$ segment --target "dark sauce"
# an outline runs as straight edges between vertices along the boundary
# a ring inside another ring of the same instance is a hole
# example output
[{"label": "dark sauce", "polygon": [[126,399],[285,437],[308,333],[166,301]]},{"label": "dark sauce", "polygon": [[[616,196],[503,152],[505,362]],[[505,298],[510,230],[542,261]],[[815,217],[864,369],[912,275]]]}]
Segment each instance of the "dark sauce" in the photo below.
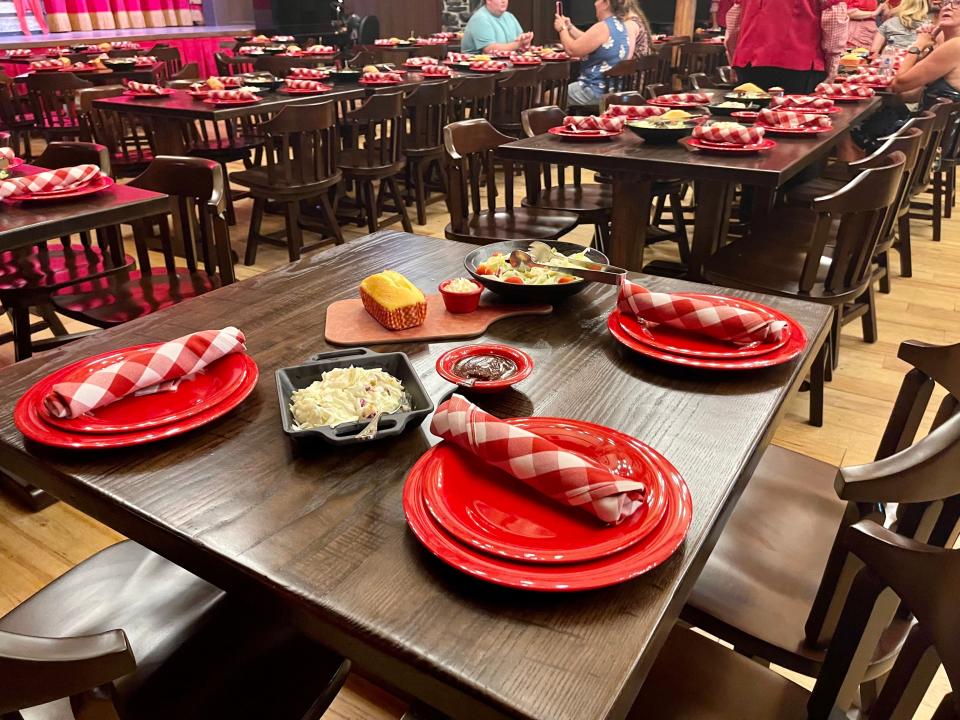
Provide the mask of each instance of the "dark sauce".
[{"label": "dark sauce", "polygon": [[493,381],[507,378],[515,374],[518,368],[515,362],[507,358],[496,355],[474,355],[458,361],[453,367],[454,373],[461,377],[478,381]]}]

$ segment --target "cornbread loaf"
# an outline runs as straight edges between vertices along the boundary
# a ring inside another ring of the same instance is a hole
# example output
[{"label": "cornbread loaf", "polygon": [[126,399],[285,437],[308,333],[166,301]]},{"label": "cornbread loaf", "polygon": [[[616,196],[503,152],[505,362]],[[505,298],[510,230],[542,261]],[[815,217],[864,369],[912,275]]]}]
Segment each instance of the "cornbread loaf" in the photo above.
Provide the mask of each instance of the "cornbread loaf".
[{"label": "cornbread loaf", "polygon": [[365,310],[384,327],[391,330],[402,330],[422,325],[426,319],[427,305],[423,293],[400,273],[390,270],[366,277],[360,284],[360,295]]}]

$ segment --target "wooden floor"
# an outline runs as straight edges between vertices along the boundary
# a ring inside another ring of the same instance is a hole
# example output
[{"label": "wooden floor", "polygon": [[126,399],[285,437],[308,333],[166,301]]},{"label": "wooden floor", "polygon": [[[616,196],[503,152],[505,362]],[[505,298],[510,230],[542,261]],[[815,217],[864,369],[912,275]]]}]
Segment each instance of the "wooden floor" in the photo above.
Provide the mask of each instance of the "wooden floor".
[{"label": "wooden floor", "polygon": [[[839,369],[826,390],[825,426],[819,429],[806,425],[807,395],[795,398],[774,440],[778,444],[834,464],[856,464],[871,461],[906,366],[896,358],[898,343],[909,338],[941,344],[960,341],[960,220],[949,220],[945,222],[942,243],[933,244],[929,228],[917,221],[914,225],[914,278],[906,279],[895,277],[892,295],[878,295],[879,341],[868,345],[860,340],[858,324],[844,329]],[[28,513],[0,494],[0,615],[91,554],[121,539],[118,534],[60,502],[40,513]],[[383,720],[400,718],[404,704],[363,680],[352,678],[324,717],[354,720]],[[241,279],[286,263],[286,251],[261,245],[258,263],[251,268],[237,267]],[[446,207],[440,203],[429,206],[427,226],[413,228],[417,233],[442,238],[447,218]],[[941,670],[916,718],[926,719],[950,686]],[[242,258],[249,203],[238,204],[238,224],[233,230],[234,246]],[[671,256],[673,248],[657,246],[648,257]],[[0,347],[0,365],[11,362],[11,347]],[[572,237],[588,244],[591,232],[579,228]],[[347,232],[348,241],[366,233],[355,227]],[[523,196],[522,183],[517,183],[518,198]]]}]

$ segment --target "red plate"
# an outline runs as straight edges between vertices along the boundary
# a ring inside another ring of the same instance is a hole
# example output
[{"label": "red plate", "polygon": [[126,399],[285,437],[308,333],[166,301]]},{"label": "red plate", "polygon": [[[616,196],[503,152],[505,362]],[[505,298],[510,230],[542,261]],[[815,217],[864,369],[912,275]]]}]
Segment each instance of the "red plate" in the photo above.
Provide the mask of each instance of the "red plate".
[{"label": "red plate", "polygon": [[761,355],[743,358],[708,358],[682,355],[661,350],[636,339],[625,330],[619,310],[614,310],[607,322],[608,329],[618,342],[640,354],[672,364],[712,370],[744,370],[768,367],[784,363],[794,358],[805,348],[807,339],[804,329],[794,320],[788,316],[782,316],[788,321],[789,331],[788,341],[778,349]]},{"label": "red plate", "polygon": [[359,84],[370,85],[393,85],[400,84],[403,80],[373,80],[365,79],[361,78],[358,82]]},{"label": "red plate", "polygon": [[471,72],[480,73],[490,73],[490,74],[503,72],[510,68],[485,68],[475,67],[472,63],[467,67]]},{"label": "red plate", "polygon": [[[67,419],[53,417],[42,404],[39,415],[47,423],[73,433],[112,434],[134,432],[182,421],[226,400],[242,385],[248,372],[248,359],[243,353],[232,353],[212,363],[192,380],[182,381],[176,391],[140,396],[129,396],[77,418]],[[88,363],[83,370],[88,374],[124,359],[129,353],[130,349],[108,354]]]},{"label": "red plate", "polygon": [[681,102],[679,101],[664,101],[660,98],[653,98],[648,101],[648,104],[653,105],[674,108],[693,108],[700,107],[708,103]]},{"label": "red plate", "polygon": [[801,106],[786,106],[775,108],[778,111],[782,110],[787,111],[800,112],[806,114],[811,114],[822,115],[833,114],[841,112],[841,109],[836,107],[820,108],[808,108]]},{"label": "red plate", "polygon": [[[74,449],[99,449],[134,446],[164,439],[181,434],[202,426],[222,416],[240,404],[256,386],[259,374],[256,363],[248,355],[240,354],[247,364],[247,373],[242,383],[229,398],[184,420],[157,427],[134,432],[106,434],[74,433],[46,424],[41,415],[42,400],[55,383],[83,365],[106,355],[113,355],[117,350],[70,364],[43,379],[30,388],[18,402],[14,411],[14,420],[19,430],[30,440],[50,446]],[[149,344],[127,349],[149,347],[156,344]]]},{"label": "red plate", "polygon": [[527,60],[526,61],[516,60],[511,61],[511,64],[515,66],[527,66],[538,65],[542,64],[542,60]]},{"label": "red plate", "polygon": [[61,65],[57,65],[59,66],[36,68],[37,67],[31,67],[30,70],[34,72],[42,72],[59,71],[64,67]]},{"label": "red plate", "polygon": [[15,198],[8,198],[7,202],[33,202],[56,201],[84,196],[105,190],[114,185],[114,180],[108,176],[102,174],[100,177],[80,187],[63,190],[52,191],[47,193],[36,193],[28,195],[22,195]]},{"label": "red plate", "polygon": [[247,105],[256,103],[262,100],[262,98],[256,95],[250,99],[238,99],[234,100],[228,99],[213,98],[207,97],[203,99],[203,102],[215,105],[224,105],[228,106],[237,105]]},{"label": "red plate", "polygon": [[284,94],[298,95],[315,94],[319,94],[329,92],[333,88],[329,86],[325,85],[320,89],[297,89],[286,87],[280,89],[280,92]]},{"label": "red plate", "polygon": [[[452,349],[442,354],[436,361],[436,371],[445,379],[450,382],[478,392],[494,392],[506,389],[522,381],[531,374],[534,364],[532,357],[524,351],[502,344],[473,344]],[[457,362],[465,358],[477,355],[493,355],[509,359],[517,365],[517,371],[511,376],[496,381],[477,381],[471,385],[465,385],[466,379],[456,374],[453,369]]]},{"label": "red plate", "polygon": [[523,562],[552,563],[571,563],[592,560],[620,551],[640,541],[657,527],[667,510],[666,497],[667,476],[676,471],[647,446],[632,438],[602,427],[553,419],[529,418],[527,428],[544,427],[559,446],[599,463],[621,477],[643,481],[648,489],[646,504],[617,526],[606,525],[584,511],[559,504],[502,471],[478,464],[476,457],[453,444],[444,442],[430,451],[429,458],[421,464],[423,501],[434,519],[448,532],[472,548],[492,555]]},{"label": "red plate", "polygon": [[689,146],[709,152],[747,154],[769,149],[776,146],[776,142],[772,140],[765,138],[758,143],[740,146],[729,144],[717,144],[690,137],[682,140],[679,142],[686,142]]},{"label": "red plate", "polygon": [[864,97],[858,96],[836,95],[831,95],[827,96],[824,96],[836,102],[858,102],[868,100],[873,96]]},{"label": "red plate", "polygon": [[612,131],[600,129],[598,130],[586,130],[570,131],[563,127],[549,128],[548,132],[553,135],[569,139],[586,140],[592,140],[612,138],[621,135],[624,131]]},{"label": "red plate", "polygon": [[442,72],[439,73],[435,72],[428,72],[420,71],[420,75],[425,78],[451,78],[455,76],[449,72],[444,73]]},{"label": "red plate", "polygon": [[[643,539],[622,551],[591,561],[569,564],[518,563],[484,554],[460,543],[435,523],[422,499],[427,466],[440,445],[430,450],[411,469],[404,488],[404,511],[411,530],[430,552],[447,564],[479,579],[499,585],[528,590],[563,592],[586,590],[609,586],[626,581],[649,571],[668,559],[682,543],[692,519],[692,504],[688,488],[683,480],[667,461],[661,458],[664,468],[671,469],[666,477],[666,513],[659,525]],[[643,445],[639,441],[604,427],[574,420],[554,418],[523,418],[506,421],[561,443],[565,437],[551,433],[550,425],[577,426],[587,432],[604,437],[615,437],[619,441]],[[650,454],[656,452],[643,446]]]},{"label": "red plate", "polygon": [[760,127],[764,128],[765,132],[770,134],[791,135],[816,135],[832,131],[834,127],[812,127],[790,128],[773,126],[762,123],[757,123],[755,127]]},{"label": "red plate", "polygon": [[122,94],[126,96],[148,99],[162,98],[173,94],[173,89],[167,88],[162,88],[163,92],[161,93],[141,93],[129,90],[125,90]]},{"label": "red plate", "polygon": [[759,115],[759,113],[755,111],[737,111],[731,113],[731,117],[733,117],[741,120],[752,121],[756,121]]},{"label": "red plate", "polygon": [[208,90],[199,90],[201,91],[193,90],[187,90],[187,94],[194,98],[198,100],[202,100],[206,98],[210,91]]},{"label": "red plate", "polygon": [[8,162],[7,168],[8,170],[13,169],[22,165],[26,162],[24,159],[15,156],[13,159]]},{"label": "red plate", "polygon": [[[713,339],[707,336],[688,332],[663,324],[645,323],[630,315],[620,313],[619,321],[621,328],[636,340],[664,352],[706,358],[743,358],[763,355],[783,347],[790,337],[790,326],[782,333],[780,341],[761,344],[753,347],[747,346],[739,347],[731,343]],[[768,307],[737,298],[699,293],[681,293],[681,296],[708,299],[716,303],[755,312],[768,319],[789,321],[788,317]]]}]

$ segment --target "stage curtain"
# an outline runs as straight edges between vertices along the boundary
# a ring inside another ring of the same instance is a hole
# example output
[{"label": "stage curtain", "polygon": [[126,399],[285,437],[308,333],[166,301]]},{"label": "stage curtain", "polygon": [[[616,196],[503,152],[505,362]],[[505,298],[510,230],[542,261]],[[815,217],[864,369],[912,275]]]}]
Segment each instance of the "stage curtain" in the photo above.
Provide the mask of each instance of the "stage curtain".
[{"label": "stage curtain", "polygon": [[51,32],[61,32],[117,29],[122,28],[146,28],[193,25],[189,0],[42,0]]}]

